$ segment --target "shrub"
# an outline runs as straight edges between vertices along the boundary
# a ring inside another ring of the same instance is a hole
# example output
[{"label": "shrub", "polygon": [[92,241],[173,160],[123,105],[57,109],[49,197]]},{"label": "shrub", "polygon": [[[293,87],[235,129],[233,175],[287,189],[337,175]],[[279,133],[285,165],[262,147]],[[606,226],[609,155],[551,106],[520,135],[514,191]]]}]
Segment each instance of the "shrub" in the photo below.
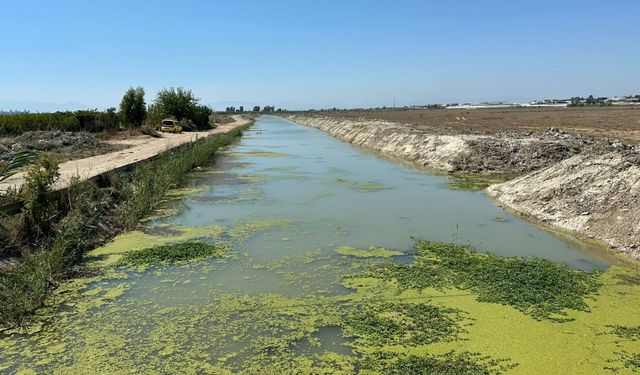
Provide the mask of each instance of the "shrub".
[{"label": "shrub", "polygon": [[50,155],[43,155],[40,159],[27,173],[24,184],[21,190],[21,195],[24,202],[24,206],[22,211],[24,238],[29,241],[37,242],[38,239],[49,234],[53,218],[56,214],[56,201],[52,186],[59,176],[59,170],[57,162]]}]

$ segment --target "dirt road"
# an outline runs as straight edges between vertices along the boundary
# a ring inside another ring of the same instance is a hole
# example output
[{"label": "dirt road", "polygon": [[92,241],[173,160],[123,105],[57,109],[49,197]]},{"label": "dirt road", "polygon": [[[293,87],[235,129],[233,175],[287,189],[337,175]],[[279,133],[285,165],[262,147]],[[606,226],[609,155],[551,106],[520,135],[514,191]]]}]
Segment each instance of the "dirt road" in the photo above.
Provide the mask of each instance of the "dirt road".
[{"label": "dirt road", "polygon": [[[87,158],[74,160],[63,163],[59,166],[60,177],[54,187],[58,189],[68,186],[73,179],[78,178],[85,180],[96,176],[111,170],[117,169],[152,157],[162,152],[213,134],[228,132],[236,127],[247,124],[250,120],[241,116],[233,116],[234,122],[223,124],[212,130],[196,132],[187,132],[180,134],[163,134],[162,138],[147,137],[128,140],[114,141],[118,144],[127,144],[132,147],[123,150]],[[25,173],[19,173],[0,184],[0,192],[5,192],[10,189],[18,189],[24,182]]]}]

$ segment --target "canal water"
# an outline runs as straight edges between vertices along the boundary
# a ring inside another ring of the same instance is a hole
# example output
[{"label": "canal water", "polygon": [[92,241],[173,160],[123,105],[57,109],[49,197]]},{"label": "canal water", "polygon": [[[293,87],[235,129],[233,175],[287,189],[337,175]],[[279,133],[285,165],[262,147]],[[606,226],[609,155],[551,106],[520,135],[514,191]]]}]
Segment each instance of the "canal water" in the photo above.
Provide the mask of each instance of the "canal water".
[{"label": "canal water", "polygon": [[[411,262],[415,238],[468,245],[476,250],[506,256],[540,257],[588,271],[607,267],[607,257],[597,249],[558,237],[501,210],[484,193],[449,189],[447,178],[379,156],[339,141],[318,130],[301,126],[277,117],[262,116],[238,142],[217,155],[211,165],[191,172],[182,190],[171,192],[155,216],[141,223],[140,229],[87,256],[87,264],[99,264],[114,248],[127,250],[189,239],[229,243],[232,249],[228,257],[187,264],[133,269],[116,267],[113,275],[90,280],[76,291],[71,285],[61,288],[78,295],[70,299],[61,294],[53,300],[38,334],[18,335],[0,340],[0,369],[8,372],[129,373],[167,372],[216,373],[245,370],[282,344],[274,338],[287,335],[296,344],[287,349],[297,354],[349,353],[348,340],[341,337],[339,328],[318,309],[329,298],[338,298],[353,292],[340,282],[349,273],[362,272],[380,261]],[[344,247],[363,249],[378,247],[399,252],[391,258],[344,256]],[[311,331],[314,340],[300,340]]]}]

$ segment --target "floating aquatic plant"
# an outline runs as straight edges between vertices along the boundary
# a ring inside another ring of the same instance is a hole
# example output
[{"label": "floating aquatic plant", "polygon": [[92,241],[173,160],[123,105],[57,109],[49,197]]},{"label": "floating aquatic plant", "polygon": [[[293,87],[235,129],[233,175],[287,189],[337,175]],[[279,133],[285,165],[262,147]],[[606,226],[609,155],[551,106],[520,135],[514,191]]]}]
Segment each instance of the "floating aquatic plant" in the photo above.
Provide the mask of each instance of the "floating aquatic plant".
[{"label": "floating aquatic plant", "polygon": [[467,353],[469,352],[457,353],[452,351],[441,355],[421,355],[423,356],[411,355],[398,357],[381,355],[373,361],[373,369],[380,373],[387,375],[421,375],[425,374],[434,375],[483,375],[498,374],[516,366],[513,364],[507,364],[505,360],[498,360],[476,353]]},{"label": "floating aquatic plant", "polygon": [[401,287],[421,289],[431,287],[440,288],[453,287],[477,293],[479,301],[509,305],[537,319],[568,320],[566,310],[586,311],[589,309],[585,299],[593,295],[598,289],[599,284],[598,280],[599,272],[588,273],[546,260],[534,258],[528,259],[517,257],[500,257],[490,254],[476,253],[465,247],[456,245],[419,240],[415,248],[419,255],[414,263],[407,265],[392,264],[383,266],[371,272],[371,276],[397,280]]},{"label": "floating aquatic plant", "polygon": [[229,246],[199,241],[190,241],[167,245],[162,245],[130,252],[124,254],[121,260],[121,264],[128,265],[150,265],[180,263],[197,259],[212,258],[216,258],[224,256],[229,250]]},{"label": "floating aquatic plant", "polygon": [[339,254],[347,256],[360,257],[389,257],[394,256],[403,255],[403,253],[398,251],[392,250],[388,250],[383,248],[377,247],[372,247],[368,250],[349,247],[340,247],[335,250]]},{"label": "floating aquatic plant", "polygon": [[346,319],[344,324],[345,336],[357,338],[370,346],[401,345],[411,346],[428,344],[440,341],[449,341],[457,338],[464,331],[460,323],[463,318],[459,310],[439,307],[425,303],[370,303],[361,308],[355,309]]},{"label": "floating aquatic plant", "polygon": [[339,184],[346,187],[353,189],[360,192],[368,192],[380,190],[389,189],[390,187],[380,183],[369,181],[362,181],[354,180],[343,178],[336,178],[334,181]]}]

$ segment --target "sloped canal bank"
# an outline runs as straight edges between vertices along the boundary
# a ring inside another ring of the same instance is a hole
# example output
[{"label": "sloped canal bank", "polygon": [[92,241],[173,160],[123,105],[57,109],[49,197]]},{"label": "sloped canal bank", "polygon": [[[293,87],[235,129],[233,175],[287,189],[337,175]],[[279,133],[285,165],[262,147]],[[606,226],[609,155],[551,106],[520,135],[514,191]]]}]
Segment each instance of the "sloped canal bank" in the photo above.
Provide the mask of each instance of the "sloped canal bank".
[{"label": "sloped canal bank", "polygon": [[[41,313],[41,323],[30,326],[31,334],[12,333],[0,340],[0,369],[6,372],[65,373],[269,373],[419,373],[468,374],[485,373],[626,373],[636,369],[640,351],[639,328],[640,278],[632,268],[608,265],[616,260],[590,246],[563,241],[500,210],[483,193],[450,190],[445,179],[377,157],[333,139],[319,131],[273,117],[261,117],[237,144],[218,156],[216,163],[193,172],[183,189],[170,192],[164,205],[135,231],[120,236],[111,243],[86,255],[85,265],[96,273],[60,286]],[[211,257],[197,261],[177,259],[163,246],[163,265],[126,262],[126,256],[139,250],[196,240],[217,245]],[[540,257],[550,261],[499,258],[471,253],[463,245],[502,256]],[[460,246],[413,240],[411,236]]]}]

